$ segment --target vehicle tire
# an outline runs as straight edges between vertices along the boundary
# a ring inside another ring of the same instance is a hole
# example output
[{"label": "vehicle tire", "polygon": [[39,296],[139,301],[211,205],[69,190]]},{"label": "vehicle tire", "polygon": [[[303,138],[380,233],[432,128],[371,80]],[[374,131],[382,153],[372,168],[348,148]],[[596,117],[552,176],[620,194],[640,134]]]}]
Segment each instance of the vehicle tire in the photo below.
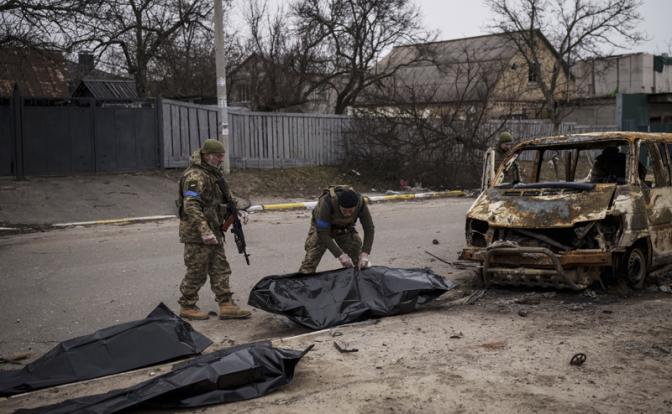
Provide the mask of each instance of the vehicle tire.
[{"label": "vehicle tire", "polygon": [[623,274],[629,286],[634,289],[642,289],[648,273],[648,260],[646,252],[641,246],[634,246],[629,250],[624,259],[623,264]]}]

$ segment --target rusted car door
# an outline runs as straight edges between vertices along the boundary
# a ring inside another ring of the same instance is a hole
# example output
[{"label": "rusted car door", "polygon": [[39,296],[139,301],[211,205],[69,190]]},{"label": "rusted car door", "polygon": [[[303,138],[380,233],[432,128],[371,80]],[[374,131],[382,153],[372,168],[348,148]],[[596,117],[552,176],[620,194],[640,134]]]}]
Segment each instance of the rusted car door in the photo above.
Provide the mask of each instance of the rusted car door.
[{"label": "rusted car door", "polygon": [[638,176],[646,204],[646,211],[650,238],[653,250],[653,264],[664,264],[672,261],[672,188],[670,180],[670,165],[666,147],[663,143],[640,142],[639,149],[639,155]]},{"label": "rusted car door", "polygon": [[485,191],[486,189],[490,187],[490,183],[496,172],[495,159],[495,151],[492,149],[488,149],[485,153],[484,158],[482,175],[481,182],[481,192]]}]

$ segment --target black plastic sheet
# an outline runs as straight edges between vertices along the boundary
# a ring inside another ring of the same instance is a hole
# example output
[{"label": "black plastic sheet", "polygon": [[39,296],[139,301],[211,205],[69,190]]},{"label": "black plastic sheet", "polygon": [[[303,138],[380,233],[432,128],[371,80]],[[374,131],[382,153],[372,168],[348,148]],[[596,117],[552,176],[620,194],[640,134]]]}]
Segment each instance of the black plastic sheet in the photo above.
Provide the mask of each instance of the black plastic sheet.
[{"label": "black plastic sheet", "polygon": [[371,318],[387,316],[414,311],[418,305],[425,304],[456,286],[454,282],[447,280],[427,269],[403,269],[378,266],[359,271],[351,268],[328,271],[307,275],[298,273],[279,276],[268,276],[259,281],[251,291],[248,304],[266,311],[287,316],[291,320],[307,328],[317,330]]},{"label": "black plastic sheet", "polygon": [[145,319],[121,324],[102,329],[92,334],[68,340],[59,344],[41,357],[20,370],[10,371],[0,371],[0,396],[6,396],[63,384],[101,377],[157,364],[200,353],[212,343],[208,338],[193,330],[190,324],[181,319],[161,302]]},{"label": "black plastic sheet", "polygon": [[131,408],[165,408],[169,409],[198,407],[256,398],[269,393],[292,381],[295,368],[299,361],[311,348],[302,351],[274,348],[268,341],[242,345],[213,352],[176,365],[172,371],[168,373],[128,388],[111,391],[105,394],[83,397],[48,406],[31,409],[18,410],[17,413],[73,413],[108,414]]}]

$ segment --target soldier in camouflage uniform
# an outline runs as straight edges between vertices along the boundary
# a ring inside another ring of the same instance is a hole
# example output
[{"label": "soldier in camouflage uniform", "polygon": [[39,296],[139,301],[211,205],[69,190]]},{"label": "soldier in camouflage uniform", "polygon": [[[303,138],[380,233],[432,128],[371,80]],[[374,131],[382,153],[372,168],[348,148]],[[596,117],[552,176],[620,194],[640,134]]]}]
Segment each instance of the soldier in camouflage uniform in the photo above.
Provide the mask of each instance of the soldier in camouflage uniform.
[{"label": "soldier in camouflage uniform", "polygon": [[497,145],[494,149],[495,155],[495,161],[494,168],[496,172],[502,162],[509,154],[513,146],[513,137],[510,132],[504,131],[500,135]]},{"label": "soldier in camouflage uniform", "polygon": [[[328,249],[339,261],[343,267],[354,267],[355,262],[360,269],[367,267],[374,237],[374,225],[367,205],[362,196],[346,186],[336,186],[325,190],[319,199],[312,214],[311,225],[305,245],[306,254],[299,270],[300,273],[314,273],[324,253]],[[355,223],[360,219],[364,232],[364,243],[355,230]]]},{"label": "soldier in camouflage uniform", "polygon": [[[184,245],[184,261],[187,271],[180,285],[181,296],[179,300],[181,307],[180,316],[187,319],[208,319],[208,314],[197,307],[198,293],[209,275],[211,288],[219,305],[219,319],[244,318],[249,317],[251,313],[238,307],[233,300],[229,284],[231,270],[225,254],[221,227],[225,220],[227,202],[235,202],[223,180],[223,191],[217,181],[224,178],[219,168],[224,158],[224,145],[213,138],[205,141],[201,149],[193,153],[190,167],[186,169],[180,181],[180,225],[179,230],[180,240]],[[246,221],[246,214],[241,211],[242,218]]]}]

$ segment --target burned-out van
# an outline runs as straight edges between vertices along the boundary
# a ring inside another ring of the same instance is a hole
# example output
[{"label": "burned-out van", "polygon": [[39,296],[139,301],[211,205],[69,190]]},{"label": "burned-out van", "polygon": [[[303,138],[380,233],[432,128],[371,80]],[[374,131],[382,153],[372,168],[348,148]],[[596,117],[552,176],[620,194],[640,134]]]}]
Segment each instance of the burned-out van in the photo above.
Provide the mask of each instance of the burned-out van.
[{"label": "burned-out van", "polygon": [[[651,271],[672,263],[672,133],[602,132],[535,139],[518,144],[493,175],[484,174],[485,188],[468,211],[466,223],[466,246],[460,258],[482,263],[482,276],[484,284],[520,285],[583,289],[607,276],[622,277],[633,287],[640,288]],[[495,171],[492,167],[486,166],[485,171]]]}]

